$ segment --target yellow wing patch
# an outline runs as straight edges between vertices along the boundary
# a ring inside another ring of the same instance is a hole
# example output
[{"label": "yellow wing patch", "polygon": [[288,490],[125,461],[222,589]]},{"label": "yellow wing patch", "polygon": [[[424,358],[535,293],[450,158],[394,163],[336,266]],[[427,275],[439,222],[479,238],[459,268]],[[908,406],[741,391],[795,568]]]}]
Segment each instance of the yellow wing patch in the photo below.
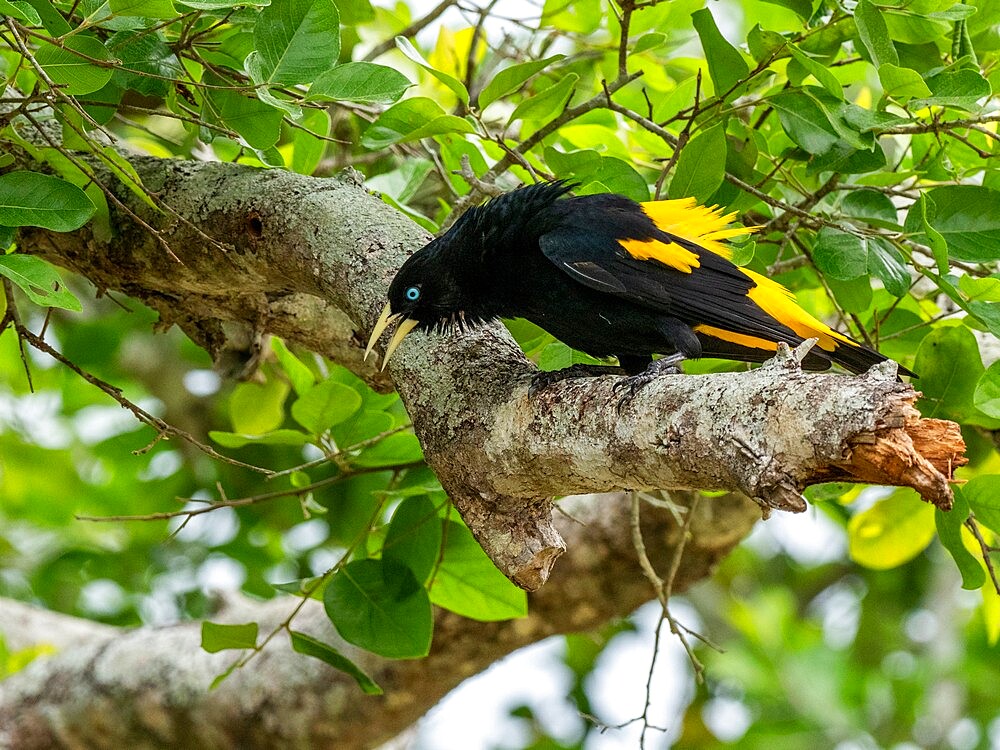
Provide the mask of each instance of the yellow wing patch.
[{"label": "yellow wing patch", "polygon": [[699,205],[693,197],[684,199],[653,201],[641,203],[643,210],[659,229],[697,244],[717,254],[729,259],[732,254],[730,249],[719,240],[750,234],[759,227],[739,227],[727,228],[736,215],[736,211],[726,214],[717,206],[708,207]]},{"label": "yellow wing patch", "polygon": [[733,332],[703,324],[693,327],[694,331],[742,346],[750,348],[755,348],[770,351],[777,351],[777,343],[757,337]]},{"label": "yellow wing patch", "polygon": [[749,298],[768,315],[789,328],[803,338],[817,338],[819,347],[826,351],[834,351],[840,343],[859,347],[857,343],[829,327],[798,306],[794,296],[790,291],[771,279],[741,267],[740,271],[751,279],[757,285],[748,292]]},{"label": "yellow wing patch", "polygon": [[625,240],[619,240],[619,244],[634,258],[638,260],[656,260],[681,272],[690,273],[696,268],[700,267],[700,262],[697,254],[675,243],[665,243],[658,240],[644,240],[629,239]]}]

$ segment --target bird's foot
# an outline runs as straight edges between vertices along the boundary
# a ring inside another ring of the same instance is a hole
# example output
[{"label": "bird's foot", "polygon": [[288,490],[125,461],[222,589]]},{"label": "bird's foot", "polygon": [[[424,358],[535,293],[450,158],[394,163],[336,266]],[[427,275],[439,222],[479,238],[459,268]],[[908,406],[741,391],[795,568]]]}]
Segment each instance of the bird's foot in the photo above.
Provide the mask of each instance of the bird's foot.
[{"label": "bird's foot", "polygon": [[640,390],[661,375],[676,375],[682,372],[680,364],[685,358],[683,354],[677,353],[651,362],[644,372],[621,379],[613,385],[613,392],[617,394],[624,390],[618,401],[616,409],[620,413],[624,406],[628,404]]},{"label": "bird's foot", "polygon": [[584,364],[580,363],[558,370],[537,372],[532,377],[529,389],[529,395],[533,395],[539,391],[553,384],[567,379],[619,374],[623,371],[617,366]]}]

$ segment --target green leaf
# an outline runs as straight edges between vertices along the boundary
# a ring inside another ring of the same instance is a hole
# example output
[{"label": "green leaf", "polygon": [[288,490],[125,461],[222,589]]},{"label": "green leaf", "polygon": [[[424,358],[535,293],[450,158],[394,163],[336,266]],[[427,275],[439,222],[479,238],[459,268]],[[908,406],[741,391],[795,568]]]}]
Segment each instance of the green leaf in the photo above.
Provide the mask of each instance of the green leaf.
[{"label": "green leaf", "polygon": [[827,276],[826,281],[838,304],[847,313],[861,314],[869,309],[873,299],[873,289],[867,276],[861,276],[848,280],[841,280]]},{"label": "green leaf", "polygon": [[493,564],[465,526],[453,520],[446,523],[445,544],[442,561],[435,575],[430,592],[431,600],[434,604],[469,618],[482,621],[495,621],[523,617],[527,614],[527,594],[508,580]]},{"label": "green leaf", "polygon": [[9,227],[34,226],[61,232],[73,231],[84,225],[94,213],[96,209],[93,203],[80,188],[59,178],[28,171],[15,171],[0,175],[0,225]]},{"label": "green leaf", "polygon": [[977,384],[985,371],[983,366],[976,339],[972,332],[963,325],[934,329],[923,338],[917,351],[913,369],[920,374],[920,389],[924,396],[916,403],[924,416],[947,419],[989,427],[995,425],[1000,426],[1000,422],[985,416],[974,406],[973,399]]},{"label": "green leaf", "polygon": [[1000,475],[983,475],[972,479],[960,488],[961,493],[975,516],[977,522],[997,533],[1000,533]]},{"label": "green leaf", "polygon": [[545,88],[539,93],[523,101],[516,106],[509,119],[508,124],[520,119],[552,119],[562,111],[568,102],[579,79],[579,75],[575,73],[568,73],[555,84]]},{"label": "green leaf", "polygon": [[777,59],[782,56],[787,56],[783,51],[789,43],[781,34],[773,31],[762,29],[758,22],[747,34],[747,43],[750,53],[756,62],[760,63],[773,56]]},{"label": "green leaf", "polygon": [[741,53],[732,46],[722,35],[710,10],[704,8],[695,12],[691,16],[702,45],[708,65],[709,73],[714,85],[716,95],[719,96],[735,88],[738,83],[749,74],[749,68]]},{"label": "green leaf", "polygon": [[839,135],[823,109],[815,99],[800,91],[786,91],[771,97],[770,101],[778,113],[782,127],[792,141],[811,154],[821,154],[828,151],[841,140]]},{"label": "green leaf", "polygon": [[332,380],[326,380],[315,385],[305,392],[292,404],[291,411],[293,418],[301,425],[314,434],[321,434],[333,426],[345,421],[361,408],[362,398],[354,389]]},{"label": "green leaf", "polygon": [[409,40],[402,36],[396,36],[395,42],[398,49],[408,58],[429,73],[454,93],[460,101],[467,105],[469,104],[469,94],[464,84],[456,78],[447,73],[435,69],[412,44]]},{"label": "green leaf", "polygon": [[380,411],[365,409],[357,412],[354,416],[331,429],[331,433],[336,444],[342,448],[346,448],[357,444],[375,437],[392,429],[396,421],[387,413]]},{"label": "green leaf", "polygon": [[991,364],[989,368],[984,372],[977,382],[973,399],[974,406],[983,413],[994,418],[1000,419],[1000,360]]},{"label": "green leaf", "polygon": [[818,234],[813,250],[813,259],[818,269],[825,275],[837,280],[849,280],[865,275],[868,270],[868,258],[867,249],[861,238],[857,235],[828,227],[823,227]]},{"label": "green leaf", "polygon": [[994,274],[993,276],[983,277],[976,277],[965,275],[959,277],[958,284],[959,288],[968,299],[986,303],[1000,302],[1000,276]]},{"label": "green leaf", "polygon": [[[923,204],[927,221],[947,243],[948,251],[951,257],[957,260],[981,263],[1000,259],[1000,192],[975,185],[959,185],[933,188],[923,194],[930,201]],[[931,241],[924,232],[921,210],[910,209],[904,226],[907,232],[913,234],[918,242],[931,245]]]},{"label": "green leaf", "polygon": [[675,167],[669,188],[670,198],[695,197],[699,203],[705,202],[721,185],[725,176],[725,155],[727,148],[725,126],[720,123],[698,134],[688,142],[681,152]]},{"label": "green leaf", "polygon": [[788,48],[793,58],[833,96],[839,99],[844,99],[843,86],[826,66],[810,57],[793,44],[789,43]]},{"label": "green leaf", "polygon": [[[147,30],[125,30],[112,35],[107,42],[107,48],[119,61],[120,67],[114,72],[112,83],[122,90],[133,90],[150,96],[165,97],[171,89],[169,82],[160,78],[176,78],[182,76],[184,69],[178,58],[159,33],[153,33]],[[93,100],[97,92],[87,98]]]},{"label": "green leaf", "polygon": [[388,658],[419,658],[427,655],[430,647],[433,627],[432,610],[426,589],[418,582],[409,568],[393,560],[368,559],[351,562],[344,566],[331,578],[324,592],[324,605],[328,616],[343,638],[353,644]]},{"label": "green leaf", "polygon": [[309,89],[307,101],[323,100],[389,104],[397,101],[408,87],[413,85],[405,76],[392,68],[367,62],[349,62],[338,66],[319,75]]},{"label": "green leaf", "polygon": [[987,98],[992,94],[992,88],[988,80],[975,70],[965,68],[957,70],[947,70],[925,79],[930,95],[912,103],[914,107],[919,108],[930,106],[948,106],[969,111],[978,111],[980,107],[979,100]]},{"label": "green leaf", "polygon": [[50,0],[31,0],[30,4],[38,15],[47,31],[53,36],[58,37],[68,33],[73,30],[70,25],[59,11]]},{"label": "green leaf", "polygon": [[423,456],[418,439],[411,433],[397,433],[389,436],[363,451],[353,462],[356,466],[365,467],[374,467],[404,465],[422,460]]},{"label": "green leaf", "polygon": [[309,442],[310,436],[297,430],[284,428],[269,431],[262,434],[243,434],[221,431],[209,431],[209,437],[221,446],[229,448],[240,448],[250,445],[276,445],[303,446]]},{"label": "green leaf", "polygon": [[868,272],[881,280],[886,291],[896,297],[902,297],[908,292],[911,280],[905,261],[901,253],[887,240],[881,237],[865,237],[868,255]]},{"label": "green leaf", "polygon": [[546,345],[539,355],[538,362],[539,369],[545,371],[552,371],[566,368],[576,364],[607,364],[584,353],[573,349],[559,341],[556,341]]},{"label": "green leaf", "polygon": [[429,579],[441,552],[442,524],[433,502],[427,495],[419,495],[405,499],[398,507],[393,514],[382,548],[382,558],[393,560],[408,567],[413,573],[416,579],[423,584]]},{"label": "green leaf", "polygon": [[159,19],[168,19],[176,16],[177,12],[171,0],[108,0],[108,4],[112,14],[116,16],[135,16]]},{"label": "green leaf", "polygon": [[234,389],[229,399],[229,413],[234,432],[246,435],[260,435],[276,429],[281,426],[285,419],[284,403],[289,391],[289,385],[281,380],[271,377],[265,383],[247,382],[239,383]]},{"label": "green leaf", "polygon": [[546,162],[558,177],[570,179],[578,183],[576,194],[587,194],[597,192],[613,192],[625,195],[637,201],[645,201],[649,199],[649,191],[646,181],[630,164],[616,157],[601,156],[597,150],[585,149],[564,153],[552,147],[546,147],[544,151]]},{"label": "green leaf", "polygon": [[912,98],[929,96],[931,92],[920,73],[910,68],[901,67],[890,63],[885,63],[879,67],[878,73],[880,82],[886,95],[905,102]]},{"label": "green leaf", "polygon": [[602,3],[598,0],[574,0],[570,3],[563,0],[545,0],[542,12],[542,19],[545,24],[561,30],[583,34],[588,34],[594,32],[601,26],[602,18]]},{"label": "green leaf", "polygon": [[320,660],[352,677],[357,683],[364,693],[370,695],[383,695],[383,689],[355,664],[334,647],[299,631],[289,630],[292,647],[294,651]]},{"label": "green leaf", "polygon": [[0,255],[0,275],[9,279],[15,284],[37,305],[60,308],[78,312],[82,310],[80,302],[63,284],[56,270],[45,261],[34,256],[18,254]]},{"label": "green leaf", "polygon": [[804,20],[808,20],[813,13],[811,0],[763,0],[763,2],[786,8],[794,12]]},{"label": "green leaf", "polygon": [[[929,193],[923,193],[911,207],[906,217],[906,226],[910,232],[914,227],[923,232],[926,244],[931,248],[938,272],[942,275],[948,274],[949,269],[947,241],[941,233],[933,227],[930,219],[936,217],[936,205]],[[911,221],[911,215],[915,215],[915,219]]]},{"label": "green leaf", "polygon": [[339,13],[333,0],[284,0],[273,3],[261,10],[254,28],[254,50],[247,59],[254,58],[263,75],[263,81],[273,85],[301,84],[310,83],[318,76],[334,66],[340,53]]},{"label": "green leaf", "polygon": [[866,567],[878,570],[885,570],[899,566],[911,560],[923,551],[931,542],[936,532],[933,506],[920,500],[912,490],[897,490],[892,495],[877,502],[870,508],[853,516],[848,523],[849,553],[852,560]]},{"label": "green leaf", "polygon": [[[209,123],[220,125],[237,133],[253,148],[265,151],[276,144],[280,136],[283,115],[282,111],[253,97],[248,97],[227,88],[209,88],[204,91],[204,110],[203,115]],[[214,76],[206,76],[206,82],[216,87],[230,85],[224,80]]]},{"label": "green leaf", "polygon": [[370,189],[388,196],[399,203],[405,204],[414,197],[426,178],[434,168],[433,162],[428,159],[411,158],[406,160],[395,170],[370,177],[366,181],[366,186]]},{"label": "green leaf", "polygon": [[881,11],[869,0],[860,0],[855,8],[854,15],[856,26],[862,42],[876,66],[880,68],[885,64],[899,65],[899,59],[898,54],[889,35],[887,25]]},{"label": "green leaf", "polygon": [[23,21],[32,26],[42,26],[42,21],[37,11],[29,4],[23,0],[0,0],[0,16],[8,16]]},{"label": "green leaf", "polygon": [[397,143],[407,142],[444,133],[466,133],[473,132],[473,127],[469,122],[457,116],[446,114],[439,104],[429,98],[415,97],[397,103],[385,111],[366,129],[362,138],[362,145],[369,150],[380,150]]},{"label": "green leaf", "polygon": [[513,65],[497,73],[478,97],[479,108],[484,109],[490,104],[500,98],[516,90],[532,76],[536,74],[552,63],[564,59],[565,55],[559,54],[539,60],[530,61]]},{"label": "green leaf", "polygon": [[644,34],[636,41],[631,50],[631,54],[639,54],[662,46],[668,41],[669,37],[665,33],[653,31]]},{"label": "green leaf", "polygon": [[[104,87],[110,80],[113,74],[110,54],[103,44],[96,38],[83,35],[78,35],[62,39],[62,47],[46,42],[40,42],[38,50],[35,55],[35,60],[46,73],[53,83],[59,85],[64,93],[77,96],[94,92]],[[108,63],[103,66],[91,61],[92,59]]]},{"label": "green leaf", "polygon": [[370,0],[337,0],[337,4],[341,15],[341,23],[345,26],[352,26],[370,21],[375,20],[376,16],[375,11],[371,4]]},{"label": "green leaf", "polygon": [[315,377],[311,370],[288,349],[283,340],[277,337],[271,337],[271,348],[296,394],[300,396],[315,385]]},{"label": "green leaf", "polygon": [[258,623],[254,622],[242,624],[225,624],[203,621],[201,632],[201,645],[204,650],[210,653],[216,653],[223,650],[255,648],[258,634]]},{"label": "green leaf", "polygon": [[880,226],[898,229],[898,222],[897,209],[887,195],[878,191],[865,189],[852,191],[845,197],[841,204],[841,208],[845,214],[854,218],[862,219]]},{"label": "green leaf", "polygon": [[880,237],[861,236],[826,227],[819,232],[813,251],[813,258],[817,268],[830,278],[846,281],[870,274],[880,279],[888,292],[897,297],[903,296],[909,290],[910,278],[902,255],[891,243]]},{"label": "green leaf", "polygon": [[954,505],[948,513],[935,508],[935,523],[939,539],[955,560],[963,579],[962,588],[972,590],[982,587],[986,580],[985,572],[981,564],[966,548],[962,538],[963,524],[969,515],[970,507],[964,496],[962,488],[957,486],[952,488],[954,493]]},{"label": "green leaf", "polygon": [[330,134],[332,121],[329,110],[325,109],[306,109],[300,122],[301,128],[296,128],[292,136],[293,149],[291,161],[289,167],[295,172],[306,175],[311,175],[318,167],[326,150],[327,142],[323,139]]}]

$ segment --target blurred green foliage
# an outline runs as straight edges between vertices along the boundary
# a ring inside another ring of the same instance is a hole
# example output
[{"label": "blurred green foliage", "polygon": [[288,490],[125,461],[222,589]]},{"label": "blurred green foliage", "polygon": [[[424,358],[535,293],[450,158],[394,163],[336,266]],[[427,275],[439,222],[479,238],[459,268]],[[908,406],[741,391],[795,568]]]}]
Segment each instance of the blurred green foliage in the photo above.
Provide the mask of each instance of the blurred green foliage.
[{"label": "blurred green foliage", "polygon": [[[153,314],[135,303],[64,278],[16,244],[18,226],[70,231],[90,220],[96,233],[109,231],[108,201],[79,151],[90,151],[127,187],[155,204],[126,160],[98,139],[103,128],[156,156],[228,160],[322,176],[353,165],[385,199],[429,230],[437,231],[455,208],[483,198],[482,182],[507,187],[545,177],[574,180],[580,193],[615,191],[637,199],[691,197],[730,208],[760,229],[735,257],[792,288],[802,305],[920,373],[921,413],[961,423],[971,459],[952,515],[937,514],[903,490],[884,496],[843,486],[812,488],[808,495],[847,540],[848,555],[832,563],[806,564],[750,546],[733,553],[717,576],[689,599],[726,653],[702,649],[709,676],[681,719],[680,745],[712,748],[723,738],[747,747],[976,746],[998,727],[994,671],[1000,602],[984,563],[1000,532],[1000,368],[1000,145],[995,90],[1000,84],[1000,6],[993,0],[865,0],[847,4],[825,0],[628,3],[546,0],[537,21],[504,23],[502,5],[454,14],[435,34],[411,35],[412,8],[359,0],[0,0],[0,68],[6,87],[0,117],[0,264],[7,300],[72,363],[121,389],[124,397],[197,438],[275,477],[213,459],[186,440],[161,440],[105,394],[27,344],[22,352],[13,326],[0,334],[0,594],[115,624],[160,623],[210,614],[213,589],[237,587],[259,598],[290,592],[320,597],[345,637],[390,657],[426,654],[431,603],[483,620],[517,617],[526,602],[479,551],[426,466],[397,396],[375,394],[347,370],[275,340],[251,383],[219,383],[205,354],[174,330],[152,337]],[[618,623],[604,635],[568,640],[576,706],[590,716],[587,680]],[[590,360],[521,320],[510,331],[544,369]],[[350,672],[367,693],[380,689],[330,646],[293,633],[295,648]],[[205,648],[248,648],[259,642],[255,626],[207,630]],[[727,701],[744,709],[745,733],[725,737],[710,716]],[[178,513],[172,520],[95,522],[78,517],[163,514]],[[62,130],[62,145],[44,145],[31,134],[49,120]],[[0,676],[33,657],[0,649]],[[734,369],[733,363],[702,361],[691,372]],[[828,623],[840,611],[850,622],[838,631]],[[978,540],[964,522],[970,511],[978,521]],[[24,171],[23,163],[44,165],[47,175]],[[556,746],[541,733],[533,747]]]}]

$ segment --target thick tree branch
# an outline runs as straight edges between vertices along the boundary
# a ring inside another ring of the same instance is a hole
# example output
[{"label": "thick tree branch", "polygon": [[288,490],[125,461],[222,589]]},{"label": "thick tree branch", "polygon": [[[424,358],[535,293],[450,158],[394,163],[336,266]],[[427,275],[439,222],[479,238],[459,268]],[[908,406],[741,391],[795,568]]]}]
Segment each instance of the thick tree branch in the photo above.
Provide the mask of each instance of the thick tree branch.
[{"label": "thick tree branch", "polygon": [[[285,638],[277,638],[246,668],[239,670],[211,692],[209,683],[234,660],[234,653],[207,654],[199,648],[199,623],[123,631],[35,609],[20,603],[0,599],[0,633],[9,644],[28,645],[53,641],[66,650],[55,656],[39,659],[0,684],[0,747],[30,750],[61,748],[186,747],[264,749],[278,747],[373,748],[407,728],[457,684],[510,652],[555,633],[589,629],[628,613],[653,596],[632,547],[628,504],[621,497],[572,498],[558,524],[572,549],[548,586],[531,597],[529,616],[523,620],[498,623],[477,623],[446,612],[437,612],[434,645],[429,658],[413,661],[387,661],[354,648],[337,637],[318,602],[310,601],[292,626],[337,646],[371,675],[387,692],[383,697],[365,697],[349,677],[317,661],[292,652]],[[674,587],[680,592],[710,573],[715,564],[748,533],[759,514],[754,506],[735,494],[697,504]],[[653,563],[665,573],[681,534],[673,515],[662,509],[643,513],[643,532]],[[260,621],[263,631],[284,620],[295,603],[289,596],[267,603],[238,599],[212,620],[233,622]],[[84,636],[76,640],[62,637],[69,621]]]},{"label": "thick tree branch", "polygon": [[[920,456],[928,447],[913,443],[915,393],[887,372],[860,378],[803,374],[787,353],[775,365],[747,373],[662,378],[642,391],[620,415],[616,410],[611,378],[561,382],[530,398],[527,387],[533,369],[501,326],[493,324],[464,335],[410,335],[389,368],[423,444],[426,458],[488,554],[509,577],[530,590],[542,586],[564,545],[553,524],[549,497],[574,492],[673,486],[744,491],[766,508],[802,509],[801,488],[827,479],[872,479],[916,487],[926,499],[949,506],[948,470],[962,462],[958,434],[936,467]],[[350,179],[323,180],[232,165],[137,158],[135,164],[147,185],[184,221],[153,212],[124,188],[119,198],[160,232],[176,259],[125,214],[112,207],[113,238],[96,237],[89,227],[69,235],[26,229],[20,246],[87,276],[100,288],[118,288],[157,308],[165,323],[176,322],[221,360],[268,330],[335,358],[379,388],[388,384],[372,365],[361,362],[362,342],[383,303],[388,282],[406,255],[428,241],[425,233]],[[886,452],[854,447],[890,445]],[[863,452],[868,457],[862,466],[853,461]]]}]

